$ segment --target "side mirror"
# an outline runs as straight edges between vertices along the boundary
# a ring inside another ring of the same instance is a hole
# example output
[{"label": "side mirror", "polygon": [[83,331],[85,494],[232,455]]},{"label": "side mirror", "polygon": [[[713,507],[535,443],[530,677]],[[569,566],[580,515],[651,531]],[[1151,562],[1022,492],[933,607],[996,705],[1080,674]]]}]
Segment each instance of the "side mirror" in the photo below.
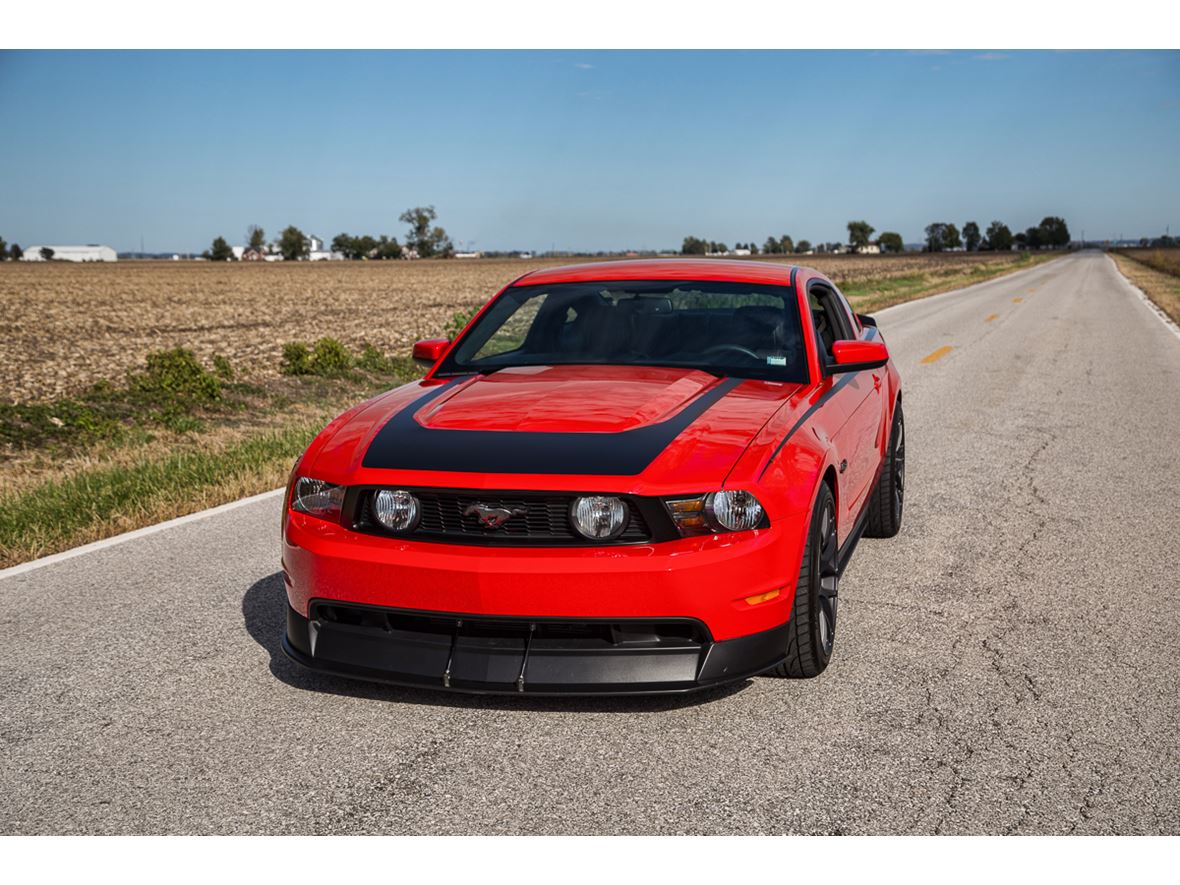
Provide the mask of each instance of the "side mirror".
[{"label": "side mirror", "polygon": [[862,326],[876,327],[877,325],[875,318],[867,314],[855,314]]},{"label": "side mirror", "polygon": [[889,354],[885,344],[880,341],[842,340],[834,343],[832,350],[832,365],[828,366],[831,374],[854,372],[879,368],[885,365],[889,359]]},{"label": "side mirror", "polygon": [[440,359],[450,343],[449,339],[439,338],[419,341],[414,344],[412,352],[412,357],[415,363],[427,368],[433,367]]}]

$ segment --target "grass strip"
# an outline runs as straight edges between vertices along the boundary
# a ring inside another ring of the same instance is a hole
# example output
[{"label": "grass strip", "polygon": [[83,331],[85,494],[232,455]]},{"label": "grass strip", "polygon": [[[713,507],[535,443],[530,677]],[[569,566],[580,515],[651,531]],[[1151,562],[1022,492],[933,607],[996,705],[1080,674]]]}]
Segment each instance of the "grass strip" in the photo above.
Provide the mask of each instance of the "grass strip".
[{"label": "grass strip", "polygon": [[1023,253],[1018,257],[1007,263],[974,267],[968,270],[953,270],[946,273],[930,273],[889,279],[855,282],[839,287],[858,312],[869,313],[895,305],[975,284],[1034,266],[1060,256],[1060,253],[1033,254]]},{"label": "grass strip", "polygon": [[[1180,276],[1170,272],[1167,265],[1157,260],[1149,263],[1140,260],[1134,253],[1118,252],[1111,253],[1120,272],[1133,284],[1143,291],[1153,302],[1167,313],[1175,322],[1180,323]],[[1180,261],[1173,265],[1180,267]],[[1179,254],[1180,250],[1171,250]]]},{"label": "grass strip", "polygon": [[61,479],[50,480],[19,494],[0,497],[0,568],[253,494],[284,484],[293,461],[320,429],[318,423],[266,432],[217,450],[194,447],[174,452],[161,459],[139,461],[131,464],[98,466]]}]

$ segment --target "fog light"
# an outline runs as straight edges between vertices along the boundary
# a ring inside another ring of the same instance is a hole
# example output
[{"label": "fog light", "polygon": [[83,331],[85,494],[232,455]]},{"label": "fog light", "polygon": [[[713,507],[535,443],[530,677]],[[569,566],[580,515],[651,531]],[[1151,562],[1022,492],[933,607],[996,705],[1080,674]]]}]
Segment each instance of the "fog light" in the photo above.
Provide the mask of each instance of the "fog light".
[{"label": "fog light", "polygon": [[575,499],[571,507],[571,521],[575,529],[583,536],[592,540],[610,540],[618,537],[624,530],[627,520],[627,509],[620,498],[608,496],[586,496]]},{"label": "fog light", "polygon": [[409,491],[382,489],[375,494],[372,501],[372,514],[379,524],[390,531],[401,533],[412,530],[417,525],[420,515],[419,501]]}]

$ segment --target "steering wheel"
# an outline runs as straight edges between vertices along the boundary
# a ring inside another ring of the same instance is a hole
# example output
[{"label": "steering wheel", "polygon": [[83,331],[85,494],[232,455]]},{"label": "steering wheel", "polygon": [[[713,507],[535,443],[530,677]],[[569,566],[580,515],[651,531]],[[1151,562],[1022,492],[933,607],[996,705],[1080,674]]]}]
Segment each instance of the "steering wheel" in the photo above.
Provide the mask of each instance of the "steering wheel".
[{"label": "steering wheel", "polygon": [[707,356],[714,353],[720,353],[728,351],[737,352],[751,359],[756,362],[762,362],[762,358],[751,350],[743,346],[734,344],[719,344],[708,348],[703,352],[702,356]]}]

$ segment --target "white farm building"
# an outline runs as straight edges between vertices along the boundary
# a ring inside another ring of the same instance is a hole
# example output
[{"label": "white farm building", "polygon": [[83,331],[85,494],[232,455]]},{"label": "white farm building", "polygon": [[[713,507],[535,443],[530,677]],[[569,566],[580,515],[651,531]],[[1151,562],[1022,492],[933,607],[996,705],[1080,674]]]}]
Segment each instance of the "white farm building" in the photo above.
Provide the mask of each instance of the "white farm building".
[{"label": "white farm building", "polygon": [[25,248],[22,257],[23,261],[43,261],[42,249],[52,250],[52,260],[58,260],[78,262],[117,262],[117,253],[111,247],[100,245],[52,245],[48,246],[34,245]]}]

